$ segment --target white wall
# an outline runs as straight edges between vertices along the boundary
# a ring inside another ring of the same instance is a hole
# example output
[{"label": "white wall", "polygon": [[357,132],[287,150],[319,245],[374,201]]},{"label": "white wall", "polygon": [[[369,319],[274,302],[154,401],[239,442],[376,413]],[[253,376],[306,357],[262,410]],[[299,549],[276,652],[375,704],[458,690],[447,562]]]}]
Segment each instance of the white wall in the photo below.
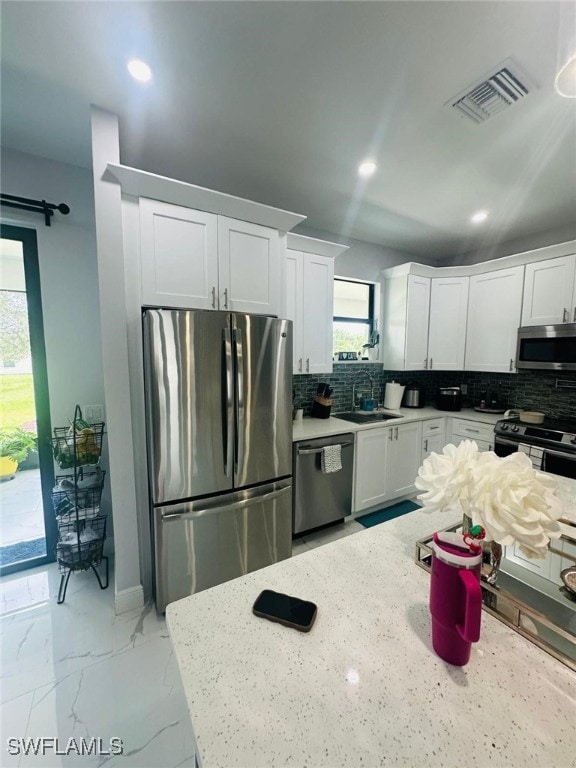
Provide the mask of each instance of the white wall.
[{"label": "white wall", "polygon": [[[0,149],[2,188],[4,193],[57,203],[66,202],[71,210],[68,216],[55,213],[51,227],[45,227],[43,216],[30,212],[2,208],[0,214],[3,223],[36,229],[37,235],[51,418],[52,426],[66,426],[74,414],[74,404],[105,404],[103,382],[92,173],[85,169],[6,149]],[[102,503],[103,511],[110,512],[110,492],[105,488]],[[108,470],[105,451],[102,464]]]},{"label": "white wall", "polygon": [[37,235],[52,426],[67,425],[67,418],[72,418],[75,404],[104,404],[96,252],[92,175],[88,170],[1,148],[1,168],[2,188],[5,193],[57,203],[66,202],[72,210],[68,216],[55,213],[51,227],[46,227],[42,215],[3,207],[0,214],[3,222],[36,229]]},{"label": "white wall", "polygon": [[295,233],[343,244],[348,245],[349,250],[335,258],[335,275],[342,277],[347,277],[376,282],[380,281],[380,271],[396,265],[412,261],[416,261],[435,265],[435,261],[427,262],[406,253],[356,239],[341,237],[333,233],[317,229],[304,225],[300,225],[295,228]]},{"label": "white wall", "polygon": [[506,256],[530,251],[576,239],[576,214],[575,223],[570,226],[543,232],[529,234],[524,237],[502,242],[496,240],[482,248],[463,254],[457,255],[441,262],[440,266],[454,266],[475,264]]}]

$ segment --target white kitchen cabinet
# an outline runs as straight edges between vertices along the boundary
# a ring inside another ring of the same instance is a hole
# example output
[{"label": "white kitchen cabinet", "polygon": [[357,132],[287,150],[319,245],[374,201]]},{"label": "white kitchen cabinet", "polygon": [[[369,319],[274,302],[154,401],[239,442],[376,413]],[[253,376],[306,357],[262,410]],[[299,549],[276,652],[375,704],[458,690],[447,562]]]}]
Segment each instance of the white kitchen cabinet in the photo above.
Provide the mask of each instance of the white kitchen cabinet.
[{"label": "white kitchen cabinet", "polygon": [[218,273],[217,215],[208,213],[144,198],[140,198],[140,229],[142,276],[142,303],[148,305],[189,308],[209,309],[217,307]]},{"label": "white kitchen cabinet", "polygon": [[526,264],[521,326],[557,324],[568,322],[576,322],[576,254],[562,257]]},{"label": "white kitchen cabinet", "polygon": [[516,351],[517,333],[521,318],[524,266],[520,266],[509,269],[471,276],[468,307],[465,367],[466,371],[513,372]]},{"label": "white kitchen cabinet", "polygon": [[415,490],[414,484],[420,464],[420,452],[422,437],[422,422],[412,422],[394,426],[362,430],[357,433],[355,461],[354,512],[371,508],[379,504],[410,493]]},{"label": "white kitchen cabinet", "polygon": [[142,282],[142,304],[187,308],[228,310],[258,314],[280,315],[281,305],[281,255],[280,236],[277,230],[210,213],[149,199],[140,198]]},{"label": "white kitchen cabinet", "polygon": [[431,287],[429,278],[410,275],[408,279],[407,310],[406,329],[405,370],[418,370],[427,367],[430,296]]},{"label": "white kitchen cabinet", "polygon": [[293,322],[293,373],[298,374],[332,373],[333,367],[334,259],[349,248],[346,246],[288,232],[287,241],[285,277],[285,316]]},{"label": "white kitchen cabinet", "polygon": [[218,218],[219,309],[256,314],[279,315],[281,308],[281,252],[279,231],[270,228],[221,216]]},{"label": "white kitchen cabinet", "polygon": [[293,321],[293,370],[294,374],[309,373],[331,373],[333,369],[333,304],[334,282],[334,262],[332,258],[287,249],[286,266],[286,316]]},{"label": "white kitchen cabinet", "polygon": [[435,370],[463,370],[464,366],[469,283],[469,277],[440,277],[431,279],[430,310],[428,334],[428,369]]},{"label": "white kitchen cabinet", "polygon": [[475,441],[481,451],[494,450],[494,425],[460,418],[453,418],[451,428],[451,442],[455,445],[459,445],[462,441],[466,439]]},{"label": "white kitchen cabinet", "polygon": [[386,490],[388,498],[392,498],[410,493],[416,489],[414,483],[421,463],[420,448],[422,444],[422,422],[411,422],[388,428],[391,434],[386,465]]},{"label": "white kitchen cabinet", "polygon": [[432,278],[411,274],[385,280],[384,293],[384,317],[383,332],[384,368],[391,370],[463,370],[464,358],[469,277],[446,277]]},{"label": "white kitchen cabinet", "polygon": [[421,463],[432,453],[441,453],[446,443],[446,423],[444,418],[430,420],[424,421],[422,425],[422,440]]},{"label": "white kitchen cabinet", "polygon": [[386,477],[385,469],[390,438],[390,428],[372,428],[359,431],[356,436],[354,494],[354,511],[358,512],[372,507],[387,500]]}]

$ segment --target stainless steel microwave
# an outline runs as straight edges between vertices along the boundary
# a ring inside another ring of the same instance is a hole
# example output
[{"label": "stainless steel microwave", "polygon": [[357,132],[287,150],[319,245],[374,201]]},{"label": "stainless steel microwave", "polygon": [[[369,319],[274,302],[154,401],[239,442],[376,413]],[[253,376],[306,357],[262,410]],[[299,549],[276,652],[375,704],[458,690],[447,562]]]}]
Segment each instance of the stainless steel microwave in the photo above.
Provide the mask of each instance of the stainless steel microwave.
[{"label": "stainless steel microwave", "polygon": [[567,371],[576,371],[576,323],[564,323],[566,324],[535,326],[526,326],[518,329],[516,360],[516,368],[525,369]]}]

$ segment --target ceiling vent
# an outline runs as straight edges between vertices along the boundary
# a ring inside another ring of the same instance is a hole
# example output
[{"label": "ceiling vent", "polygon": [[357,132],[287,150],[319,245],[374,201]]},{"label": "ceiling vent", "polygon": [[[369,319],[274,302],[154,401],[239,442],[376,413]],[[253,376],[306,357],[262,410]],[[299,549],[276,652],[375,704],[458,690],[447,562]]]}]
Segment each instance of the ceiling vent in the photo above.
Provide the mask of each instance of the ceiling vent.
[{"label": "ceiling vent", "polygon": [[495,115],[509,108],[524,98],[534,89],[533,85],[515,63],[508,59],[493,72],[449,101],[447,105],[457,110],[463,116],[477,124],[483,123]]}]

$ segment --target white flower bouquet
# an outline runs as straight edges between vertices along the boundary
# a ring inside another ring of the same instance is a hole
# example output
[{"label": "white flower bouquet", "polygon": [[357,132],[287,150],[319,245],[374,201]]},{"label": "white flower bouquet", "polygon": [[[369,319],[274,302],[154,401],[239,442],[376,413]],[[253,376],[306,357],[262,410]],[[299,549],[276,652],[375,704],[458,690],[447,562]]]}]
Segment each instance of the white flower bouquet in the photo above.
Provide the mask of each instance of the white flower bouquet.
[{"label": "white flower bouquet", "polygon": [[534,469],[528,455],[518,452],[502,458],[491,452],[480,452],[475,441],[464,441],[458,446],[450,444],[444,447],[442,454],[433,453],[423,462],[416,480],[416,487],[424,492],[417,497],[426,510],[454,510],[470,517],[473,525],[480,525],[486,530],[486,539],[507,546],[519,541],[521,550],[529,557],[545,557],[550,540],[560,538],[561,532],[557,521],[562,513],[562,501],[554,495],[556,484],[552,478]]}]

